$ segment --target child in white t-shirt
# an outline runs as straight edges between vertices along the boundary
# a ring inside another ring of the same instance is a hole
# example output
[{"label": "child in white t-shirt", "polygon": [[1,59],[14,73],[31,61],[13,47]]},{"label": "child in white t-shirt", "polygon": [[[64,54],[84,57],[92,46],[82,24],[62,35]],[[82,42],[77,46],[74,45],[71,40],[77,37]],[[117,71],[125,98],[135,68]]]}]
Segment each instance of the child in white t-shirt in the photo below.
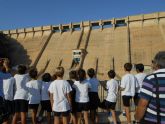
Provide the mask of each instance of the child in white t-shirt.
[{"label": "child in white t-shirt", "polygon": [[42,82],[41,97],[41,102],[42,110],[45,110],[47,113],[47,120],[48,124],[52,123],[50,122],[51,120],[51,112],[52,110],[50,101],[49,94],[48,90],[51,83],[51,75],[49,73],[45,73],[42,77]]},{"label": "child in white t-shirt", "polygon": [[81,123],[82,111],[84,115],[85,124],[88,124],[89,123],[88,118],[88,112],[90,108],[89,103],[89,95],[88,97],[89,90],[91,87],[90,83],[86,80],[86,74],[85,70],[81,69],[79,69],[77,73],[78,81],[75,81],[74,86],[73,84],[73,88],[75,88],[76,92],[76,96],[75,100],[76,102],[77,112],[78,124],[79,124]]},{"label": "child in white t-shirt", "polygon": [[74,82],[77,80],[77,71],[75,70],[71,70],[69,73],[69,80],[67,80],[69,83],[72,89],[71,95],[72,103],[72,109],[71,113],[70,122],[68,123],[77,124],[76,115],[77,110],[76,109],[76,102],[75,101],[76,91],[73,87]]},{"label": "child in white t-shirt", "polygon": [[123,103],[126,114],[127,119],[127,123],[130,124],[131,124],[131,117],[129,108],[130,106],[130,101],[135,94],[136,87],[138,87],[137,85],[137,81],[136,77],[132,74],[130,72],[132,69],[132,65],[131,63],[127,63],[124,65],[124,69],[126,73],[122,78],[121,81],[121,87],[120,85],[122,92],[121,91],[123,102]]},{"label": "child in white t-shirt", "polygon": [[87,70],[87,72],[89,79],[88,77],[88,81],[91,85],[91,88],[89,92],[90,106],[91,123],[93,124],[98,123],[97,120],[98,120],[97,111],[97,110],[100,100],[98,95],[98,91],[99,81],[96,77],[95,70],[92,68],[91,68]]},{"label": "child in white t-shirt", "polygon": [[5,60],[4,60],[2,64],[3,64],[2,69],[2,73],[0,70],[0,78],[1,78],[0,80],[2,81],[1,84],[3,87],[4,102],[5,106],[5,110],[8,114],[8,118],[7,115],[5,121],[3,124],[9,123],[11,118],[11,116],[13,113],[14,112],[13,107],[14,89],[15,80],[12,76],[10,72],[9,74],[9,60],[7,59]]},{"label": "child in white t-shirt", "polygon": [[36,69],[32,69],[29,71],[29,75],[31,79],[31,81],[27,82],[26,86],[27,86],[28,91],[29,95],[29,107],[32,111],[32,123],[35,124],[36,124],[36,120],[37,122],[36,118],[38,107],[40,103],[41,99],[41,81],[37,80],[38,73]]},{"label": "child in white t-shirt", "polygon": [[108,91],[107,97],[105,102],[105,106],[108,111],[111,111],[114,124],[117,124],[116,116],[115,112],[115,108],[117,100],[118,88],[118,82],[114,79],[116,75],[117,74],[113,71],[115,70],[110,70],[108,73],[108,77],[111,79],[107,81],[106,88]]},{"label": "child in white t-shirt", "polygon": [[53,112],[54,112],[54,124],[60,124],[60,116],[62,116],[63,124],[68,124],[68,120],[71,108],[71,94],[70,94],[72,90],[71,86],[70,85],[67,81],[63,80],[64,70],[64,68],[62,67],[57,67],[55,71],[55,75],[57,76],[57,79],[53,81],[50,85],[49,89],[48,89],[50,94],[50,98]]},{"label": "child in white t-shirt", "polygon": [[15,81],[15,87],[14,102],[14,110],[15,114],[14,114],[12,123],[15,124],[16,124],[18,120],[19,114],[21,114],[21,122],[22,124],[26,124],[26,115],[28,111],[28,90],[26,86],[26,84],[29,80],[29,77],[27,73],[26,75],[26,71],[27,69],[25,65],[19,65],[18,68],[18,75],[17,73],[14,77]]},{"label": "child in white t-shirt", "polygon": [[144,65],[141,63],[137,64],[136,65],[136,70],[137,74],[135,76],[137,80],[137,82],[139,86],[136,90],[134,98],[134,102],[137,107],[139,99],[139,98],[138,94],[139,96],[140,90],[142,86],[143,81],[146,76],[147,75],[143,72],[144,70]]},{"label": "child in white t-shirt", "polygon": [[7,107],[7,112],[8,110],[9,114],[13,114],[14,110],[13,109],[13,105],[14,93],[15,81],[14,77],[10,77],[12,75],[9,74],[9,78],[8,79],[4,79],[3,82],[3,90],[5,102],[5,106]]}]

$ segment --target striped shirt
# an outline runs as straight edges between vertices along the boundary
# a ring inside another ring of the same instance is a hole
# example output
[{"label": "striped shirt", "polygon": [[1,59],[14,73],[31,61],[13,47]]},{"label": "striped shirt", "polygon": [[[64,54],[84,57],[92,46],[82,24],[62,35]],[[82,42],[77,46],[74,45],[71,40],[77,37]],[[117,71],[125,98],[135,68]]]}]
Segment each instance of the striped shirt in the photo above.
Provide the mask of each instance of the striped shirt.
[{"label": "striped shirt", "polygon": [[159,87],[159,91],[160,107],[160,112],[161,120],[161,124],[165,124],[165,69],[160,69],[156,71],[152,74],[147,76],[146,77],[143,82],[143,83],[140,94],[139,93],[140,98],[143,98],[147,100],[148,102],[149,100],[149,104],[147,108],[146,112],[144,116],[144,119],[151,122],[157,123],[157,112],[156,95],[156,83],[155,78],[153,74],[154,74],[156,74],[158,79]]}]

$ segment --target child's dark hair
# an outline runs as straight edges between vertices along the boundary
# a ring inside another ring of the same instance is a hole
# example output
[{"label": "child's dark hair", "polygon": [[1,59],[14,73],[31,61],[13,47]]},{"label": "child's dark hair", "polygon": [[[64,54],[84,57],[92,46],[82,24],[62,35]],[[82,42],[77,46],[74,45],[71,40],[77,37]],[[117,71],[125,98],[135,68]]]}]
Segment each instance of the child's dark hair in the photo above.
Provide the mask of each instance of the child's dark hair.
[{"label": "child's dark hair", "polygon": [[126,63],[125,62],[124,67],[126,71],[131,71],[132,69],[132,64],[130,63]]},{"label": "child's dark hair", "polygon": [[4,61],[0,60],[0,69],[4,68],[3,67],[3,62]]},{"label": "child's dark hair", "polygon": [[144,65],[141,63],[137,64],[136,65],[136,70],[140,72],[143,72],[144,70]]},{"label": "child's dark hair", "polygon": [[38,74],[38,73],[37,69],[34,68],[30,70],[29,73],[30,78],[35,79],[37,78]]},{"label": "child's dark hair", "polygon": [[6,70],[4,66],[3,67],[3,62],[4,61],[0,60],[0,72],[1,70],[4,74],[6,71]]},{"label": "child's dark hair", "polygon": [[114,70],[110,70],[109,72],[108,70],[108,77],[113,79],[116,75],[115,71]]},{"label": "child's dark hair", "polygon": [[95,75],[95,70],[92,68],[91,68],[87,70],[87,73],[90,78],[93,78]]},{"label": "child's dark hair", "polygon": [[42,77],[42,81],[46,82],[50,82],[51,81],[51,77],[50,73],[45,73]]},{"label": "child's dark hair", "polygon": [[69,72],[69,77],[70,79],[74,79],[77,80],[77,72],[74,70],[73,70]]},{"label": "child's dark hair", "polygon": [[80,82],[86,79],[86,73],[84,69],[79,69],[77,72],[78,79]]},{"label": "child's dark hair", "polygon": [[24,65],[19,65],[18,68],[18,74],[22,74],[21,75],[26,73],[27,67]]}]

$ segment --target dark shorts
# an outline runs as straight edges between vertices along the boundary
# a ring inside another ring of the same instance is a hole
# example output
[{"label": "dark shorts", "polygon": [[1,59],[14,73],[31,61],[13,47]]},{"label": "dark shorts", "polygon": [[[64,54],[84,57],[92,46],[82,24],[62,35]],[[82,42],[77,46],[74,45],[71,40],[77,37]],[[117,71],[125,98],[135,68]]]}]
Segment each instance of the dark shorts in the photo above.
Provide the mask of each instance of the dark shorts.
[{"label": "dark shorts", "polygon": [[72,102],[72,108],[71,113],[76,113],[77,111],[77,106],[76,102]]},{"label": "dark shorts", "polygon": [[134,102],[137,107],[140,97],[139,96],[139,93],[136,93],[134,97]]},{"label": "dark shorts", "polygon": [[28,101],[26,100],[14,100],[14,112],[28,112]]},{"label": "dark shorts", "polygon": [[89,102],[85,103],[80,103],[76,102],[76,104],[77,112],[88,111],[90,110],[90,103]]},{"label": "dark shorts", "polygon": [[100,101],[99,97],[97,92],[89,92],[89,97],[90,103],[89,101],[90,105],[90,110],[96,110],[98,108]]},{"label": "dark shorts", "polygon": [[42,109],[48,112],[52,112],[51,104],[50,100],[44,100],[46,101],[41,101],[41,103]]},{"label": "dark shorts", "polygon": [[116,105],[116,102],[113,102],[105,101],[105,105],[106,109],[116,110],[115,109]]},{"label": "dark shorts", "polygon": [[37,112],[39,104],[29,104],[29,108],[32,109],[36,110]]},{"label": "dark shorts", "polygon": [[6,121],[7,119],[8,121],[9,116],[9,112],[7,110],[7,108],[6,108],[4,99],[0,96],[0,123],[2,123]]},{"label": "dark shorts", "polygon": [[3,97],[0,96],[0,103],[3,103]]},{"label": "dark shorts", "polygon": [[76,113],[77,112],[76,108],[76,104],[75,100],[76,92],[73,88],[72,90],[72,94],[71,99],[72,97],[71,101],[72,99],[71,105],[72,103],[72,108],[71,113]]},{"label": "dark shorts", "polygon": [[123,104],[125,107],[130,107],[130,101],[132,98],[132,96],[122,96]]},{"label": "dark shorts", "polygon": [[60,117],[61,116],[66,117],[70,115],[70,111],[60,112],[58,112],[54,111],[53,114],[54,112],[54,116],[56,116]]},{"label": "dark shorts", "polygon": [[4,103],[5,101],[5,106],[7,111],[8,111],[9,114],[13,114],[14,112],[14,101],[5,100]]},{"label": "dark shorts", "polygon": [[0,96],[0,107],[4,107],[4,101],[3,97]]}]

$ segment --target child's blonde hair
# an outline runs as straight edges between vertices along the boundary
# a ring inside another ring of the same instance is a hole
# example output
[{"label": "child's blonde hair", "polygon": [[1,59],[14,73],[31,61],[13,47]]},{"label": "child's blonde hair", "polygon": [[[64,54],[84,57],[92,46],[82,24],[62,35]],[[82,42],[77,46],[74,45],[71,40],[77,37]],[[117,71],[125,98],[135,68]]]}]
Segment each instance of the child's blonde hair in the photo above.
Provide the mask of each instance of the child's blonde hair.
[{"label": "child's blonde hair", "polygon": [[60,66],[56,68],[55,71],[55,75],[58,77],[63,77],[64,73],[64,68]]}]

